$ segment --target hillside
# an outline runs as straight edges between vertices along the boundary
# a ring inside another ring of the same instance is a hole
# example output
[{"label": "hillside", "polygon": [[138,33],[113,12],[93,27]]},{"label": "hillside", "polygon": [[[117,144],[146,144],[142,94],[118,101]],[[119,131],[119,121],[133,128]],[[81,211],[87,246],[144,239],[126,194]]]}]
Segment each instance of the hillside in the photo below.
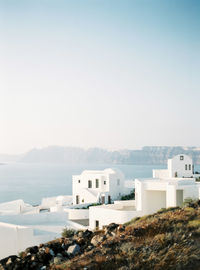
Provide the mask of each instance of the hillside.
[{"label": "hillside", "polygon": [[[99,148],[95,148],[85,149],[74,147],[69,147],[51,146],[46,148],[38,149],[34,149],[24,154],[19,156],[17,160],[18,162],[43,163],[54,163],[77,164],[97,163],[106,164],[135,164],[140,165],[151,164],[149,165],[158,164],[162,164],[166,165],[167,159],[172,157],[178,154],[186,154],[190,156],[193,160],[195,164],[200,164],[200,148],[194,147],[172,147],[146,146],[139,150],[127,150],[129,149],[114,151],[110,151],[103,149]],[[5,161],[0,155],[0,163]],[[16,160],[16,157],[13,158]]]},{"label": "hillside", "polygon": [[125,225],[110,224],[103,230],[92,232],[87,230],[84,232],[77,232],[73,235],[73,232],[67,231],[69,237],[58,239],[36,247],[28,248],[25,252],[21,253],[21,257],[12,256],[1,261],[0,269],[45,269],[62,270],[66,269],[71,270],[79,269],[90,270],[95,269],[110,270],[114,269],[127,270],[131,269],[134,270],[150,269],[159,270],[163,269],[168,270],[178,269],[183,270],[196,270],[200,269],[200,201],[194,203],[190,203],[186,208],[178,208],[164,209],[154,214],[135,219]]}]

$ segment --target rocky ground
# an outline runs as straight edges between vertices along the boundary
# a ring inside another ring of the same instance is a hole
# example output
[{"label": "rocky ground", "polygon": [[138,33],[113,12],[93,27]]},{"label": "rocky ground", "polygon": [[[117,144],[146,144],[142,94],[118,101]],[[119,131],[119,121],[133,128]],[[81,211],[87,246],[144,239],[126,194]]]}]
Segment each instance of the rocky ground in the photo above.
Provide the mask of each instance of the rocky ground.
[{"label": "rocky ground", "polygon": [[200,201],[194,203],[190,203],[186,208],[178,208],[164,209],[154,214],[133,220],[126,225],[111,224],[103,229],[93,232],[87,230],[76,232],[73,236],[73,232],[69,232],[69,237],[65,237],[37,246],[28,248],[18,256],[11,256],[0,261],[0,269],[7,269],[24,270],[28,269],[39,270],[51,269],[55,270],[70,269],[81,269],[85,270],[100,269],[110,270],[114,269],[127,270],[131,269],[136,270],[148,269],[161,270],[170,270],[174,269],[179,270],[196,270],[200,269]]}]

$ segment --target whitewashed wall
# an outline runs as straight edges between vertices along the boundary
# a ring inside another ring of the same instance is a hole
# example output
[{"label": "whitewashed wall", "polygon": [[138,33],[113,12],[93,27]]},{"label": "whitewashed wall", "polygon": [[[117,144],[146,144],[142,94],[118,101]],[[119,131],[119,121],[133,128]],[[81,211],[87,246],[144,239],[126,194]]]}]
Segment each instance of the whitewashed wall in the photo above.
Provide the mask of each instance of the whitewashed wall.
[{"label": "whitewashed wall", "polygon": [[69,213],[68,214],[68,218],[71,220],[89,219],[89,209],[65,209],[65,212]]},{"label": "whitewashed wall", "polygon": [[169,177],[169,173],[168,169],[164,170],[153,170],[153,178],[162,178],[160,179],[164,178],[168,178]]},{"label": "whitewashed wall", "polygon": [[[80,175],[74,175],[73,178],[73,204],[76,204],[76,195],[79,195],[80,199],[80,203],[84,203],[88,202],[92,203],[98,201],[98,194],[104,193],[110,195],[112,200],[117,199],[127,191],[128,189],[124,184],[125,180],[124,175],[118,170],[108,169],[106,169],[102,171],[85,171]],[[92,180],[92,188],[88,188],[88,180]],[[100,180],[99,181],[99,186],[100,187],[96,188],[96,179]],[[107,195],[106,197],[106,203],[107,201]],[[120,180],[118,183],[118,179]],[[88,190],[89,192],[85,192]],[[89,194],[90,191],[91,194]],[[92,195],[93,192],[93,197]]]},{"label": "whitewashed wall", "polygon": [[[193,171],[192,166],[193,168],[193,162],[191,158],[189,156],[185,155],[178,155],[174,157],[173,158],[168,160],[168,166],[169,174],[170,178],[171,178],[175,177],[175,173],[177,173],[177,177],[192,177],[193,175]],[[180,159],[180,156],[183,156],[183,160]],[[191,165],[191,169],[189,171],[189,165]],[[185,165],[187,165],[187,170],[185,169]]]},{"label": "whitewashed wall", "polygon": [[100,207],[90,207],[89,212],[89,225],[90,229],[95,229],[96,220],[100,221],[99,222],[99,227],[102,228],[102,226],[107,225],[108,225],[113,222],[115,223],[122,224],[123,224],[138,216],[142,216],[142,212],[138,211],[124,211],[106,208]]},{"label": "whitewashed wall", "polygon": [[68,218],[68,213],[64,212],[56,212],[50,213],[52,212],[48,212],[44,213],[37,214],[21,215],[16,215],[0,216],[0,222],[4,222],[12,224],[23,225],[37,225],[56,224],[65,224]]},{"label": "whitewashed wall", "polygon": [[68,205],[72,204],[72,196],[68,195],[64,195],[60,196],[52,197],[43,198],[41,204],[41,208],[48,208],[52,207],[56,205],[61,205],[70,204]]},{"label": "whitewashed wall", "polygon": [[19,199],[19,200],[10,201],[10,202],[1,203],[0,206],[0,215],[7,214],[12,214],[14,215],[22,213],[28,211],[32,210],[34,208],[31,205],[27,204],[25,204],[23,200]]},{"label": "whitewashed wall", "polygon": [[1,259],[10,255],[16,255],[27,247],[32,245],[34,242],[33,234],[33,230],[30,228],[3,223],[0,222],[0,259]]}]

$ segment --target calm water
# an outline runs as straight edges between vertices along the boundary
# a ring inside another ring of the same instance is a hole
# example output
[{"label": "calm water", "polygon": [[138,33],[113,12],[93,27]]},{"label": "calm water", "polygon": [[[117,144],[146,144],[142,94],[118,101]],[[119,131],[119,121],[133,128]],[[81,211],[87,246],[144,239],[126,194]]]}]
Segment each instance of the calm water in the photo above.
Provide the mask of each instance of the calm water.
[{"label": "calm water", "polygon": [[[26,202],[32,204],[36,204],[40,203],[43,197],[47,197],[61,195],[72,195],[72,174],[79,174],[85,169],[95,169],[100,170],[111,167],[120,169],[124,174],[127,180],[128,179],[152,177],[152,168],[165,168],[165,166],[157,165],[113,165],[107,164],[101,165],[97,164],[89,165],[75,165],[73,166],[49,164],[24,164],[18,163],[12,164],[0,165],[0,203],[17,199],[22,199]],[[200,170],[200,165],[199,168],[195,168]]]}]

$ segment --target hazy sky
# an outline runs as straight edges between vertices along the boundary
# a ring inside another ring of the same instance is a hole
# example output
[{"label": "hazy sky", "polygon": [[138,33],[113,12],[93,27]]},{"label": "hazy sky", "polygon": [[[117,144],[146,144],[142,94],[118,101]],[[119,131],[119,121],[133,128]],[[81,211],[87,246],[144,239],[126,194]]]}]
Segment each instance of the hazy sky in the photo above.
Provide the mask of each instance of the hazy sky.
[{"label": "hazy sky", "polygon": [[55,145],[89,147],[97,146],[111,149],[126,148],[136,148],[146,145],[200,145],[200,1],[196,0],[82,0],[4,0],[0,0],[0,153],[20,153],[35,147],[44,147],[50,145]]}]

